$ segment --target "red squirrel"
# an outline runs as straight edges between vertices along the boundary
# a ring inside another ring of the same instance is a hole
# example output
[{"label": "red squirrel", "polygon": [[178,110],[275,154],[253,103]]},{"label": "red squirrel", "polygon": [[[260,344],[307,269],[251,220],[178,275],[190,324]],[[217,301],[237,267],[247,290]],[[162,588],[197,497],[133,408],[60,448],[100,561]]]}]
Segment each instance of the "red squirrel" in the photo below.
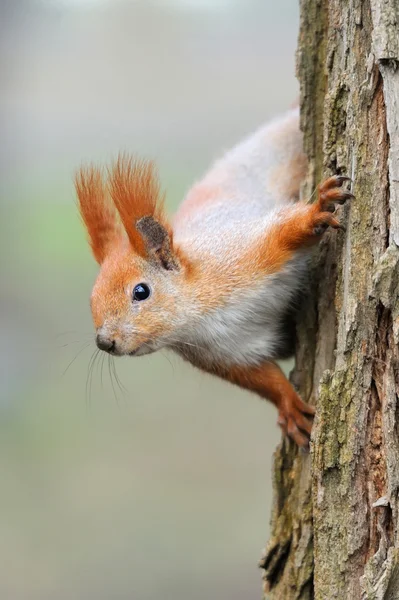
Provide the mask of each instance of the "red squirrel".
[{"label": "red squirrel", "polygon": [[88,231],[91,250],[101,268],[92,292],[91,306],[98,348],[114,355],[142,356],[163,348],[171,349],[197,367],[270,400],[279,410],[278,424],[299,446],[308,446],[314,408],[303,402],[276,362],[286,351],[285,317],[306,283],[307,259],[310,248],[319,241],[328,227],[339,228],[340,224],[333,214],[337,204],[342,204],[353,195],[341,187],[348,177],[332,176],[319,186],[316,201],[311,203],[298,202],[300,183],[306,174],[307,163],[302,147],[298,108],[292,110],[268,124],[227,153],[188,193],[171,224],[165,215],[158,178],[152,163],[123,156],[105,173],[98,167],[81,167],[75,181],[81,215]]}]

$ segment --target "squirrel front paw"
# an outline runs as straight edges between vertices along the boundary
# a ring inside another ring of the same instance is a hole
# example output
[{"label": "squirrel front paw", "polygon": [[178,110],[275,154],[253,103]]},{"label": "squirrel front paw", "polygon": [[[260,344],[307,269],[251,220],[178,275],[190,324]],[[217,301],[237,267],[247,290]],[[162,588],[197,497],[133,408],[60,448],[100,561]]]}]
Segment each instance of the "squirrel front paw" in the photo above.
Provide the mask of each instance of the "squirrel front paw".
[{"label": "squirrel front paw", "polygon": [[351,192],[342,189],[343,182],[352,180],[345,176],[340,176],[336,175],[329,178],[321,184],[318,189],[318,198],[315,204],[313,205],[314,209],[313,221],[312,225],[313,231],[313,235],[317,236],[321,236],[329,226],[338,229],[346,230],[333,215],[336,209],[336,205],[343,205],[347,200],[355,198]]},{"label": "squirrel front paw", "polygon": [[295,393],[288,397],[283,399],[279,405],[279,410],[278,423],[284,433],[294,440],[298,446],[306,448],[309,444],[309,439],[311,434],[313,417],[315,413],[315,408],[302,401],[300,397]]}]

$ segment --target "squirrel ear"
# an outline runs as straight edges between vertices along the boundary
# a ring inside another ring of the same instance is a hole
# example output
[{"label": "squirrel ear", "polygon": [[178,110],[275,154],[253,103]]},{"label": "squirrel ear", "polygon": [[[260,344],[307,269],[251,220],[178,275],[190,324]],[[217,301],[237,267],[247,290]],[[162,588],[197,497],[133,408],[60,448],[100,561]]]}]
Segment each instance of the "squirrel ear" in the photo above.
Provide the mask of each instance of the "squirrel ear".
[{"label": "squirrel ear", "polygon": [[89,242],[94,256],[97,262],[101,264],[106,256],[109,249],[114,244],[116,239],[121,237],[121,231],[116,218],[115,210],[109,201],[108,194],[101,169],[92,166],[80,168],[75,177],[75,186],[78,199],[80,213],[89,234]]},{"label": "squirrel ear", "polygon": [[137,229],[143,237],[146,246],[148,250],[162,265],[166,270],[175,270],[179,269],[179,263],[173,251],[172,242],[172,237],[169,231],[158,221],[152,216],[145,216],[138,220],[136,224]]}]

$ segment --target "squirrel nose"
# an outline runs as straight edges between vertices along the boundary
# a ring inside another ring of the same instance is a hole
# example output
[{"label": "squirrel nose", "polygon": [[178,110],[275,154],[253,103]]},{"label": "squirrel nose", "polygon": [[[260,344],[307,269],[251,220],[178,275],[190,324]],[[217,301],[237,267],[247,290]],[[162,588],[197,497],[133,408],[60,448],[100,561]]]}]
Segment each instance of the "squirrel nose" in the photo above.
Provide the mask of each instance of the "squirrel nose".
[{"label": "squirrel nose", "polygon": [[105,337],[98,334],[96,337],[96,343],[99,349],[108,352],[112,352],[115,348],[115,340],[110,339]]}]

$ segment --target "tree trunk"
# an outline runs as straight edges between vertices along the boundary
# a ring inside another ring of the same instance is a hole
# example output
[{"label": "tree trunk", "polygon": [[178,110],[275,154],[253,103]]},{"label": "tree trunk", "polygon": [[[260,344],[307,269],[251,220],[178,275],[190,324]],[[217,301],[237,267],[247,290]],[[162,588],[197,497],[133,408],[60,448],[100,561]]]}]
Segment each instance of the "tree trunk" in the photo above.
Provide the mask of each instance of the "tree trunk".
[{"label": "tree trunk", "polygon": [[399,600],[399,0],[301,0],[301,21],[298,52],[298,72],[301,88],[301,124],[310,165],[303,192],[309,194],[322,179],[333,173],[344,174],[352,178],[355,198],[339,212],[347,232],[328,232],[315,255],[309,296],[299,319],[295,380],[304,399],[316,403],[317,407],[310,454],[298,452],[291,442],[284,440],[275,455],[272,533],[262,561],[266,597],[272,600]]}]

